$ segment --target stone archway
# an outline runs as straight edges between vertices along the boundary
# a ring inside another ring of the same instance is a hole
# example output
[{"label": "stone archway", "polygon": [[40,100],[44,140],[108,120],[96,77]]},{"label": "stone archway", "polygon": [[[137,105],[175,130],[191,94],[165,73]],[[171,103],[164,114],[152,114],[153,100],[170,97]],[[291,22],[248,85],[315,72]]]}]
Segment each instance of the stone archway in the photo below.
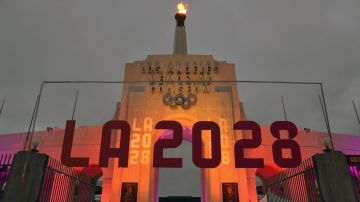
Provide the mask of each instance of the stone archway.
[{"label": "stone archway", "polygon": [[[123,185],[128,186],[135,186],[137,193],[137,200],[143,202],[157,202],[159,195],[159,170],[152,165],[153,151],[154,145],[159,139],[167,137],[171,135],[173,131],[159,130],[155,129],[155,124],[162,120],[170,120],[179,122],[182,126],[183,132],[183,138],[185,141],[192,142],[192,129],[194,124],[199,120],[207,120],[204,118],[199,118],[192,114],[195,118],[183,113],[173,113],[173,115],[157,118],[152,118],[146,115],[141,121],[133,122],[132,139],[130,141],[130,148],[129,163],[128,167],[117,167],[117,159],[114,160],[115,169],[113,175],[112,185],[111,196],[111,201],[120,201],[122,196],[126,193],[126,189],[123,189]],[[229,183],[237,187],[238,195],[240,200],[248,201],[248,191],[246,173],[246,169],[239,169],[235,168],[234,155],[234,143],[235,135],[241,135],[228,132],[224,132],[221,141],[227,144],[221,145],[221,154],[226,154],[220,163],[216,168],[205,168],[200,170],[201,176],[201,196],[203,202],[214,201],[221,201],[223,197],[223,190],[225,185]],[[211,147],[208,146],[211,142],[210,130],[205,130],[202,138],[203,150],[203,155],[206,159],[211,157]],[[208,118],[208,120],[217,123],[220,127],[225,126],[218,122],[222,121]],[[138,158],[138,162],[133,160]],[[143,125],[143,128],[139,128]]]}]

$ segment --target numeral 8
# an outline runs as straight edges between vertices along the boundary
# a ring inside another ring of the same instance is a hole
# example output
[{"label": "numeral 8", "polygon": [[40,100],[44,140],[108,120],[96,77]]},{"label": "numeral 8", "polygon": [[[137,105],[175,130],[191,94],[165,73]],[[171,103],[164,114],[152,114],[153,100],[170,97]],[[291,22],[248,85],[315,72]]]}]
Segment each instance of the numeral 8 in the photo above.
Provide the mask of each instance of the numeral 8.
[{"label": "numeral 8", "polygon": [[[273,153],[273,157],[276,164],[281,167],[286,168],[296,167],[300,165],[301,161],[301,156],[300,147],[298,143],[292,139],[296,137],[297,135],[297,127],[292,122],[284,121],[275,121],[270,127],[271,134],[278,139],[273,143],[272,147]],[[291,151],[291,158],[283,158],[282,151],[282,149],[290,149]],[[280,134],[280,130],[284,130],[288,131],[288,138],[290,139],[281,139]]]}]

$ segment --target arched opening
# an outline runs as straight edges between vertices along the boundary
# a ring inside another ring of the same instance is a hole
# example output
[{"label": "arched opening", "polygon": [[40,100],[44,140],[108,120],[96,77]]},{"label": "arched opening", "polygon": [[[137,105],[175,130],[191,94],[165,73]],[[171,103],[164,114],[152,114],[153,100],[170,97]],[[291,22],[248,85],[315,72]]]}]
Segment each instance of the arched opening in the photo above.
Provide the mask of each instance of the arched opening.
[{"label": "arched opening", "polygon": [[95,192],[94,199],[92,199],[96,202],[98,201],[99,202],[101,201],[102,194],[103,178],[103,172],[101,168],[97,165],[94,165],[94,164],[81,170],[81,173],[88,177],[90,179],[91,185],[92,183],[95,187]]},{"label": "arched opening", "polygon": [[[206,201],[205,196],[205,186],[204,188],[205,181],[204,174],[204,170],[199,168],[195,166],[192,160],[192,130],[184,128],[183,135],[183,141],[181,145],[177,148],[173,149],[164,150],[164,157],[181,157],[183,160],[183,168],[155,168],[155,191],[153,201],[159,201],[159,197],[169,197],[177,196],[182,197],[186,196],[191,197],[200,197],[202,201]],[[172,131],[166,131],[160,135],[160,139],[168,138],[172,136]]]},{"label": "arched opening", "polygon": [[166,157],[175,157],[183,159],[183,168],[159,168],[159,197],[178,196],[186,196],[201,197],[201,174],[200,169],[195,166],[192,161],[191,155],[192,147],[191,143],[184,141],[178,148],[174,149],[169,149],[165,150],[164,155]]},{"label": "arched opening", "polygon": [[266,189],[264,180],[260,177],[261,176],[256,175],[256,184],[257,198],[259,202],[267,201],[266,200]]},{"label": "arched opening", "polygon": [[100,202],[101,200],[102,195],[103,181],[103,176],[102,176],[97,180],[96,185],[94,200],[96,202]]},{"label": "arched opening", "polygon": [[257,169],[255,174],[256,182],[256,189],[257,193],[258,201],[261,202],[267,201],[267,189],[265,185],[266,185],[267,180],[268,180],[272,177],[281,172],[283,169],[279,167],[275,164],[271,162],[266,162],[264,168],[259,168]]}]

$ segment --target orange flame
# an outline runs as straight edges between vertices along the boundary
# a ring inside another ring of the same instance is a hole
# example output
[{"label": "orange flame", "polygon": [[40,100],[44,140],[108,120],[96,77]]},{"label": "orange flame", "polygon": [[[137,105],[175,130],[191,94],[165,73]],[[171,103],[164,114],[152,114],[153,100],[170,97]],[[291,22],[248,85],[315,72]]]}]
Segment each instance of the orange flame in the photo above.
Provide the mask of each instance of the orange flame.
[{"label": "orange flame", "polygon": [[185,14],[187,13],[187,4],[185,4],[181,2],[177,5],[177,7],[178,13]]}]

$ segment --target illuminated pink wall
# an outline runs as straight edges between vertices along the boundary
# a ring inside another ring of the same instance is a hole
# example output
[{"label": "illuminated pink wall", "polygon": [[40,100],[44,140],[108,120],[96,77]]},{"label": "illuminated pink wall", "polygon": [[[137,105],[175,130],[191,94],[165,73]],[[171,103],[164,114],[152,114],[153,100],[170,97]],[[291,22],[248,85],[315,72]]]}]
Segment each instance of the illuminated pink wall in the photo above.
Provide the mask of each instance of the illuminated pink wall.
[{"label": "illuminated pink wall", "polygon": [[[275,139],[270,133],[268,126],[262,126],[263,141],[261,146],[256,149],[247,151],[246,155],[249,157],[262,157],[265,159],[266,167],[262,169],[247,169],[247,175],[250,199],[252,201],[257,201],[255,174],[257,174],[266,179],[281,171],[273,162],[271,145]],[[77,128],[75,134],[72,155],[78,157],[90,157],[90,164],[95,165],[98,163],[98,157],[100,145],[101,133],[102,126],[87,126]],[[56,159],[60,159],[63,137],[63,130],[49,132],[45,131],[35,132],[33,140],[39,144],[38,148],[41,153],[45,153]],[[301,145],[302,158],[306,159],[317,153],[321,153],[323,148],[319,144],[318,138],[326,135],[326,133],[313,131],[307,132],[301,130],[295,140]],[[10,134],[0,135],[0,155],[3,154],[15,153],[23,149],[24,142],[26,137],[26,133],[16,133]],[[334,142],[336,150],[340,150],[346,154],[360,154],[360,136],[334,134]],[[112,162],[109,168],[102,168],[104,184],[103,185],[103,200],[108,201],[110,196],[112,177]],[[188,135],[183,136],[187,141],[191,141],[191,137]],[[156,182],[154,186],[158,186],[158,182]],[[185,134],[189,134],[187,131]]]}]

